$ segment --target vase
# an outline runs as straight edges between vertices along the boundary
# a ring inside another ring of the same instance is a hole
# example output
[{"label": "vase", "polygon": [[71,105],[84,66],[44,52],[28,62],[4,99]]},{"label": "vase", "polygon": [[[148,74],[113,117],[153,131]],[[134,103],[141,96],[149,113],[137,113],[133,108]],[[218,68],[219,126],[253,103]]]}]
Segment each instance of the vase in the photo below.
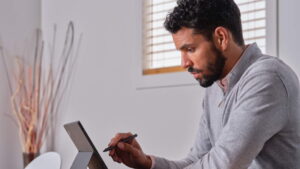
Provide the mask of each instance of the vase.
[{"label": "vase", "polygon": [[23,152],[23,162],[24,168],[33,160],[40,154],[38,153],[27,153]]}]

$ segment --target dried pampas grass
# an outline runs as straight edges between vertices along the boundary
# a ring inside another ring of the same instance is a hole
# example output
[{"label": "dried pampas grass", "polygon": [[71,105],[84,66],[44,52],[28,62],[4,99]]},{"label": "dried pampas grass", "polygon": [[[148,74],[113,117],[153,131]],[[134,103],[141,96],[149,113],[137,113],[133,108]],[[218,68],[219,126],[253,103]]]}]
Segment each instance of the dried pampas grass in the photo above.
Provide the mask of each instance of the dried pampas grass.
[{"label": "dried pampas grass", "polygon": [[[53,124],[57,115],[61,109],[64,97],[69,86],[70,81],[75,62],[78,55],[78,51],[82,36],[79,37],[77,45],[75,45],[74,24],[70,22],[67,29],[61,51],[57,55],[56,48],[56,26],[54,30],[52,42],[49,46],[49,54],[46,56],[44,48],[45,44],[40,30],[37,31],[35,43],[32,56],[28,57],[21,56],[9,57],[1,43],[0,46],[0,54],[3,60],[9,86],[11,109],[10,115],[13,115],[13,118],[17,125],[19,130],[19,134],[23,152],[28,153],[39,153],[41,147],[45,141],[50,130],[53,130]],[[16,59],[11,66],[7,60],[12,58]]]}]

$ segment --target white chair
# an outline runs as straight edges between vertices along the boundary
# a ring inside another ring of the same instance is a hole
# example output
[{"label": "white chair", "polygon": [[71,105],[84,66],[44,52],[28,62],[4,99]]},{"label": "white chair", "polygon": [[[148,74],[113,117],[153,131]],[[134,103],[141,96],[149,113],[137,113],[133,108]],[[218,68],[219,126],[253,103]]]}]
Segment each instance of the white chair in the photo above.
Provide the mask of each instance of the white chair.
[{"label": "white chair", "polygon": [[61,158],[59,154],[55,152],[49,152],[42,154],[36,158],[27,165],[25,169],[60,169],[61,167]]}]

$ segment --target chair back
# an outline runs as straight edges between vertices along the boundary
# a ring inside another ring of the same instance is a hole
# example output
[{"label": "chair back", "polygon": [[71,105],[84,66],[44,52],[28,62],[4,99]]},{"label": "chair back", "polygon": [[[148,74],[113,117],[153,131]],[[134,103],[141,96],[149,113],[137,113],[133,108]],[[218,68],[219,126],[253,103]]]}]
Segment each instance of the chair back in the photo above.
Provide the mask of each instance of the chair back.
[{"label": "chair back", "polygon": [[49,152],[42,154],[36,158],[27,165],[25,169],[60,169],[61,165],[61,159],[59,154],[55,152]]}]

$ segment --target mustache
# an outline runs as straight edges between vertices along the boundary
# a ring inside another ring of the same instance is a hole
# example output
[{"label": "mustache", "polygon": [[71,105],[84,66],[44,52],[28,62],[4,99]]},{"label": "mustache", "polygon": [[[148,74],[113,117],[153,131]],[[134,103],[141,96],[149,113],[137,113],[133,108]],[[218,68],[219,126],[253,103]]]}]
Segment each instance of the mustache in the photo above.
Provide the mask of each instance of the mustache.
[{"label": "mustache", "polygon": [[199,69],[198,69],[191,67],[190,66],[187,70],[188,72],[193,73],[200,73],[204,71]]}]

